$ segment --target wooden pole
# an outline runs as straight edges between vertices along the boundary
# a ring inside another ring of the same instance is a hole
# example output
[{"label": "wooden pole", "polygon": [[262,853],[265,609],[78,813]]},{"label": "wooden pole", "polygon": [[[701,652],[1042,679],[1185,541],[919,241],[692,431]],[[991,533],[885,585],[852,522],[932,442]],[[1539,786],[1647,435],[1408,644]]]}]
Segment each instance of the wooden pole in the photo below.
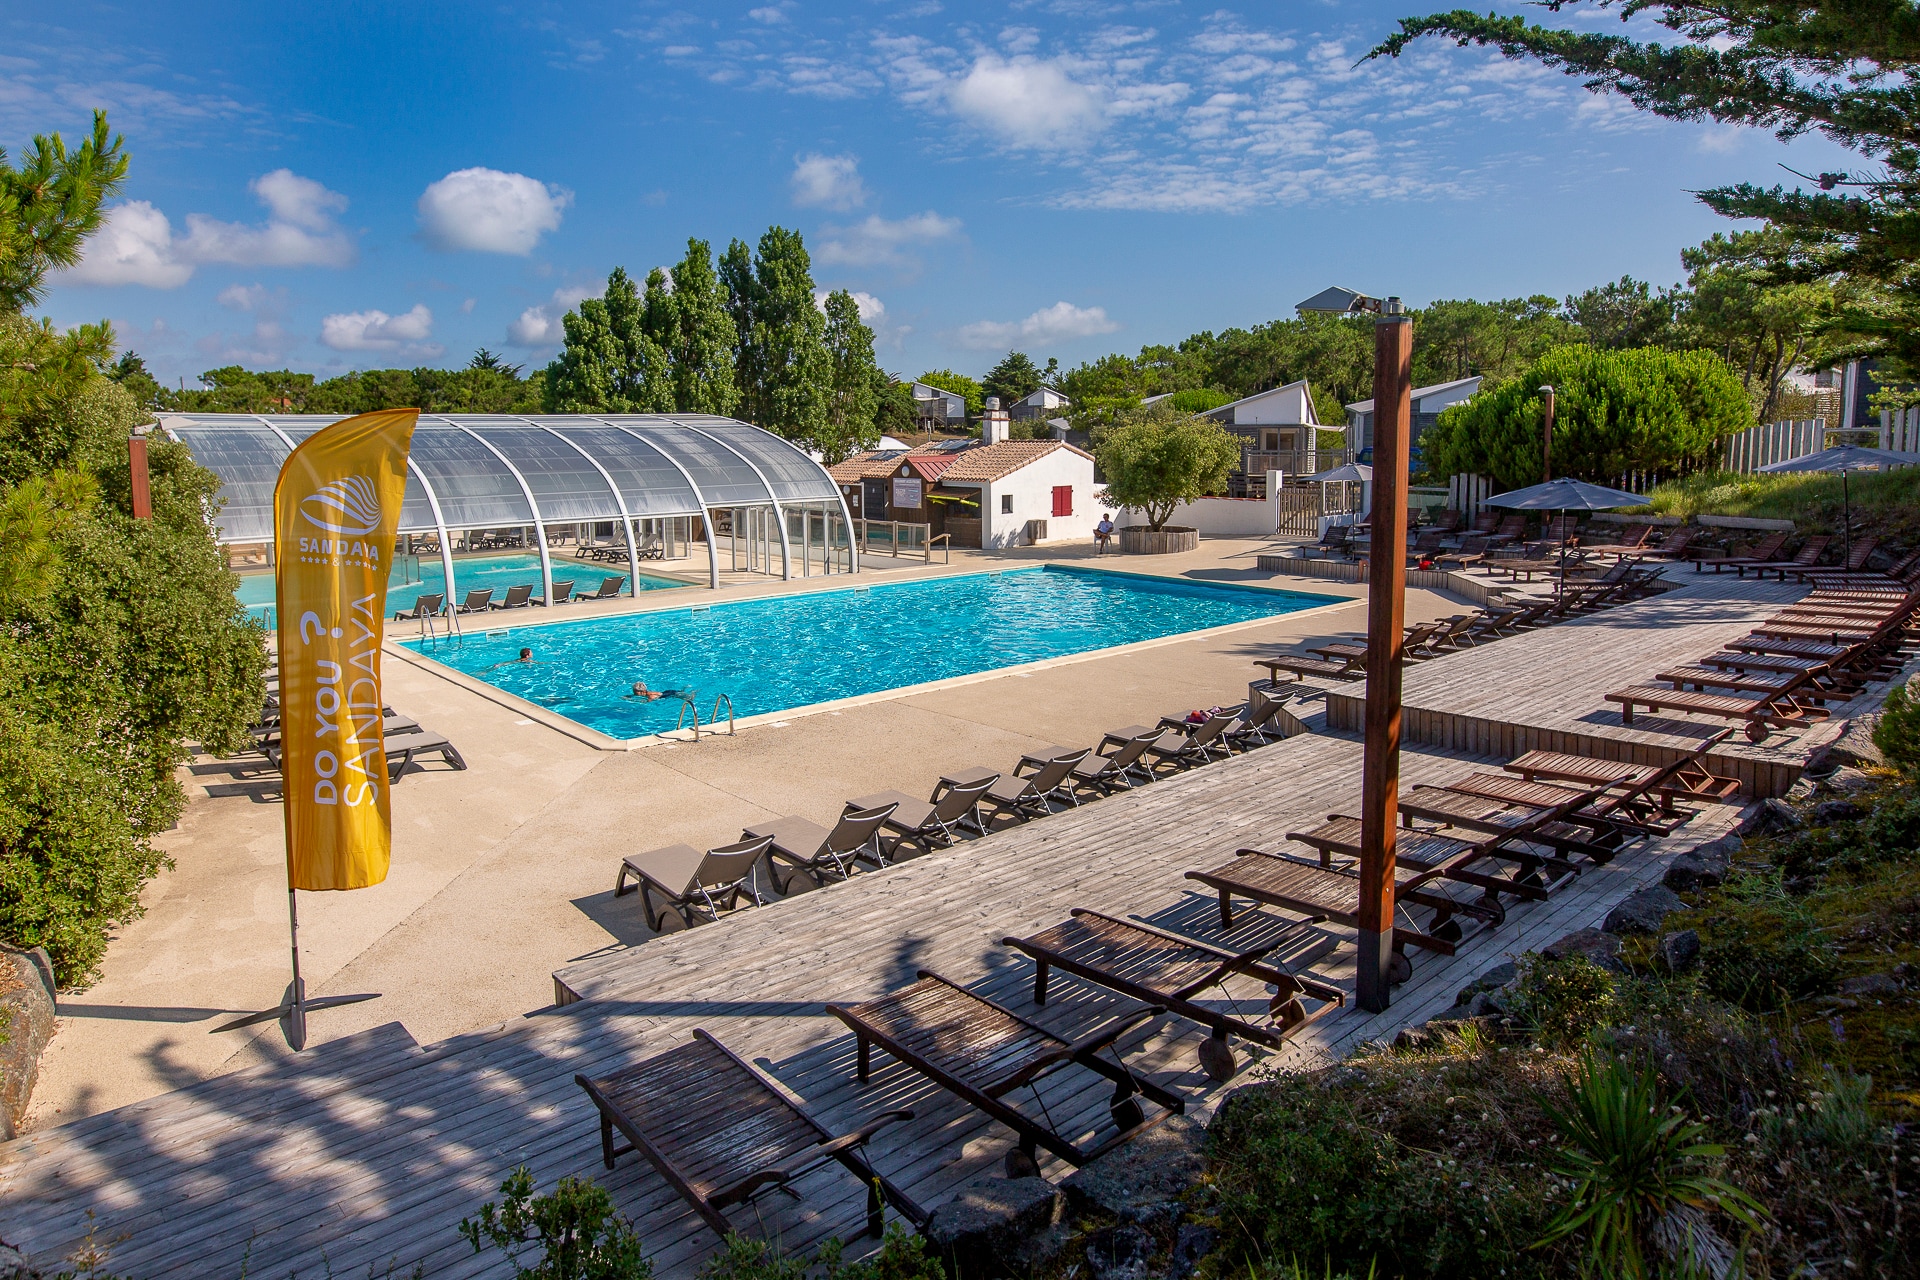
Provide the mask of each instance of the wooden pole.
[{"label": "wooden pole", "polygon": [[132,514],[137,518],[150,519],[152,515],[148,461],[147,439],[144,434],[135,434],[129,440]]},{"label": "wooden pole", "polygon": [[1544,419],[1543,432],[1543,483],[1551,481],[1551,446],[1555,417],[1555,389],[1549,385],[1540,387],[1543,398]]},{"label": "wooden pole", "polygon": [[1393,964],[1393,934],[1404,605],[1407,471],[1409,459],[1411,323],[1400,311],[1398,299],[1389,299],[1376,327],[1374,397],[1373,485],[1369,599],[1356,996],[1361,1009],[1382,1012],[1389,1006]]}]

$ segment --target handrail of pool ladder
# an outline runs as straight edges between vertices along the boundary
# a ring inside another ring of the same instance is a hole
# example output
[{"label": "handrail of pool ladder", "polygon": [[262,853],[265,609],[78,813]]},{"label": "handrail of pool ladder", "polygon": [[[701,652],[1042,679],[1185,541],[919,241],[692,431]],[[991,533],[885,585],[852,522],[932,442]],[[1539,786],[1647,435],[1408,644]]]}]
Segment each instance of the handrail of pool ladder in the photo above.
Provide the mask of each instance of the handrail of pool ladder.
[{"label": "handrail of pool ladder", "polygon": [[681,705],[675,728],[676,732],[683,727],[687,712],[691,710],[693,714],[694,741],[698,742],[700,738],[701,723],[695,698],[697,691],[681,695]]},{"label": "handrail of pool ladder", "polygon": [[716,696],[713,708],[708,720],[710,732],[712,732],[712,726],[717,725],[720,706],[724,701],[728,714],[728,735],[733,736],[735,732],[734,723],[734,710],[730,695],[721,693]]}]

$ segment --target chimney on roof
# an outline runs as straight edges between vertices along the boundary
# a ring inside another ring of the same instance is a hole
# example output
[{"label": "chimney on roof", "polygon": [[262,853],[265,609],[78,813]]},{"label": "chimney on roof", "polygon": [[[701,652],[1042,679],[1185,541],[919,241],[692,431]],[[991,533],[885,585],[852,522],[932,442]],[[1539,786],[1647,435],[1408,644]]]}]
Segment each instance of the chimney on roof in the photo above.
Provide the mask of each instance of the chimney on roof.
[{"label": "chimney on roof", "polygon": [[1009,439],[1010,420],[1008,412],[1002,408],[998,397],[988,397],[981,425],[981,439],[983,444],[994,444]]}]

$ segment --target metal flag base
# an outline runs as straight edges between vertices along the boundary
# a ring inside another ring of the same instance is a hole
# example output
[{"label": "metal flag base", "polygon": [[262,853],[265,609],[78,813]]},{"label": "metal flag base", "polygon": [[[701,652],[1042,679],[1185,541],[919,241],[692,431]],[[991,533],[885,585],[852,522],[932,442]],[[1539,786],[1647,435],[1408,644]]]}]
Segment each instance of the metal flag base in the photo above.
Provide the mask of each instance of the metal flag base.
[{"label": "metal flag base", "polygon": [[300,976],[295,889],[289,887],[289,903],[292,969],[292,979],[279,1005],[241,1018],[213,1029],[212,1034],[232,1031],[274,1020],[280,1021],[289,1047],[298,1053],[306,1046],[306,1016],[308,1012],[362,1002],[380,997],[380,993],[367,993],[306,999],[303,977]]},{"label": "metal flag base", "polygon": [[357,1003],[379,998],[380,993],[366,993],[309,999],[305,997],[303,980],[289,984],[281,1003],[273,1008],[254,1013],[213,1029],[213,1033],[228,1032],[275,1020],[280,1021],[289,1047],[296,1051],[304,1049],[306,1042],[306,1015],[313,1011]]}]

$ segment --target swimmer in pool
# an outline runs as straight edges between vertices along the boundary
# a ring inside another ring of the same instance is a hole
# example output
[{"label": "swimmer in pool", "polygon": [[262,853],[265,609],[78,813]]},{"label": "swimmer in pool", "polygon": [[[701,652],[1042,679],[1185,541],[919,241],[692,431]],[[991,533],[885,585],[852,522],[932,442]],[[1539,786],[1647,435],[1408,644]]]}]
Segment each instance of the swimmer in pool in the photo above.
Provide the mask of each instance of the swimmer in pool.
[{"label": "swimmer in pool", "polygon": [[650,690],[644,681],[636,681],[632,687],[632,691],[625,697],[648,701],[659,700],[663,698],[682,698],[688,695],[683,691],[674,689],[660,690]]},{"label": "swimmer in pool", "polygon": [[494,664],[486,669],[491,670],[505,666],[523,664],[537,664],[533,656],[533,651],[529,648],[522,648],[517,658],[512,660],[507,660]]}]

